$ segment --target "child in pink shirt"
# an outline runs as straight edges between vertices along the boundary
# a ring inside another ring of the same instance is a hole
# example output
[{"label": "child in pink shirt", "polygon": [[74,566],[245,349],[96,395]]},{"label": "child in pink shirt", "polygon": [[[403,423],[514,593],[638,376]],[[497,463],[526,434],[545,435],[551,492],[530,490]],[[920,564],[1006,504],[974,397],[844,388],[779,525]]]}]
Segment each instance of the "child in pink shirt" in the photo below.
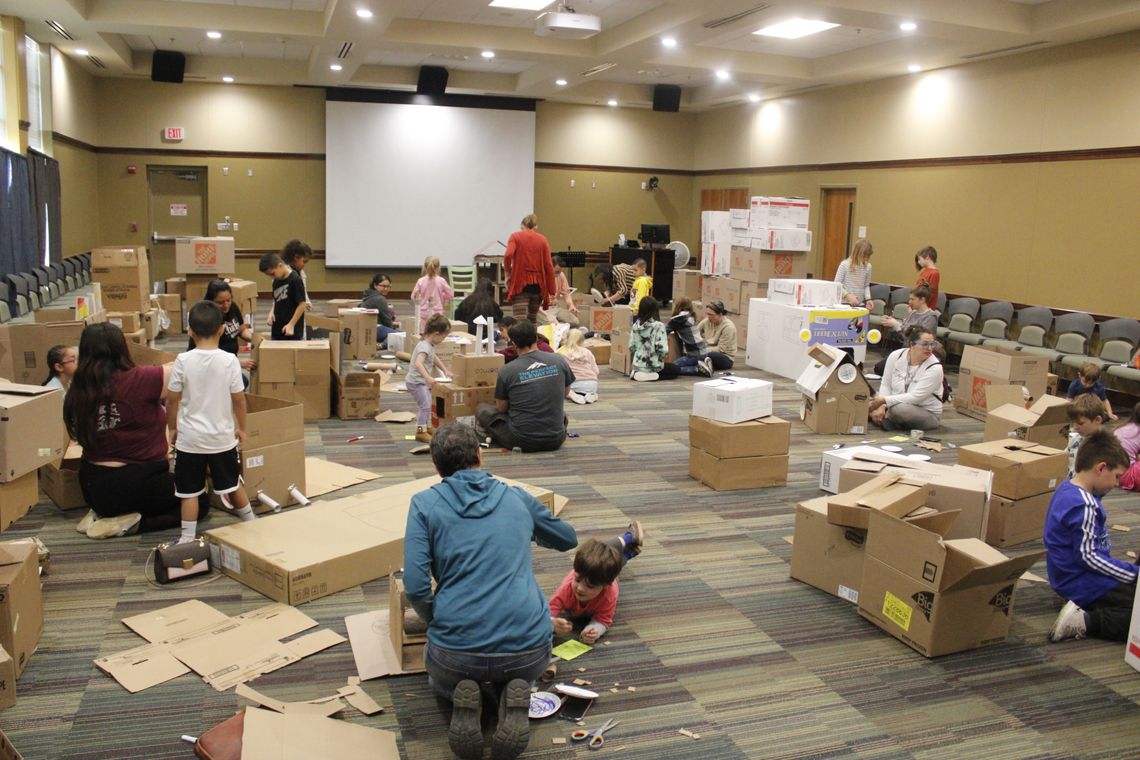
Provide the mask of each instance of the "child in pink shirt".
[{"label": "child in pink shirt", "polygon": [[644,534],[640,523],[634,520],[624,534],[603,542],[591,538],[580,546],[575,555],[573,567],[549,601],[552,625],[556,636],[570,636],[576,624],[584,624],[580,637],[584,643],[593,644],[604,634],[613,621],[619,593],[617,577],[626,562],[640,553]]},{"label": "child in pink shirt", "polygon": [[557,351],[566,359],[575,378],[570,387],[569,398],[576,404],[589,404],[598,401],[598,368],[595,356],[584,344],[584,335],[579,328],[569,330],[561,348]]},{"label": "child in pink shirt", "polygon": [[1129,466],[1120,479],[1119,484],[1122,489],[1133,491],[1140,491],[1140,448],[1140,402],[1133,409],[1131,416],[1126,422],[1115,430],[1114,434],[1118,439],[1128,455],[1130,462]]},{"label": "child in pink shirt", "polygon": [[414,287],[411,296],[418,308],[418,331],[422,334],[425,328],[427,320],[431,315],[444,312],[453,297],[453,291],[445,280],[440,275],[441,264],[438,257],[430,256],[425,259],[421,276]]}]

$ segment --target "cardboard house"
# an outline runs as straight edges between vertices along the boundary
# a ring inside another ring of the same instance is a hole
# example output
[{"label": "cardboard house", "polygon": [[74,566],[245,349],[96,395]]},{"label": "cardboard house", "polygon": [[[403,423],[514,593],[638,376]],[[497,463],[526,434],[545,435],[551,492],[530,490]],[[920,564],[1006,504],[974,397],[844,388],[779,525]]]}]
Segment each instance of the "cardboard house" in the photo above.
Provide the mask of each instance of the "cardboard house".
[{"label": "cardboard house", "polygon": [[796,387],[803,394],[801,404],[801,418],[810,429],[820,434],[863,434],[867,430],[871,389],[851,355],[836,347],[824,344],[814,344],[807,350],[812,362],[797,379]]}]

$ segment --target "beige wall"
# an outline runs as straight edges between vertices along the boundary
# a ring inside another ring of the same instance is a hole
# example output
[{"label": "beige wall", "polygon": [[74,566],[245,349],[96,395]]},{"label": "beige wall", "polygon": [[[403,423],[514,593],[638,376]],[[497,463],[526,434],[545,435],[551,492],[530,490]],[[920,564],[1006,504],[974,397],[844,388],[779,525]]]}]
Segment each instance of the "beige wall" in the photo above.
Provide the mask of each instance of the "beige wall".
[{"label": "beige wall", "polygon": [[685,170],[692,168],[693,158],[692,150],[696,115],[687,113],[663,113],[640,109],[622,109],[603,106],[586,106],[542,101],[538,107],[536,122],[536,162],[625,167],[636,167]]},{"label": "beige wall", "polygon": [[70,56],[65,55],[53,47],[51,53],[52,123],[53,131],[90,145],[98,145],[98,101],[96,79],[75,63]]}]

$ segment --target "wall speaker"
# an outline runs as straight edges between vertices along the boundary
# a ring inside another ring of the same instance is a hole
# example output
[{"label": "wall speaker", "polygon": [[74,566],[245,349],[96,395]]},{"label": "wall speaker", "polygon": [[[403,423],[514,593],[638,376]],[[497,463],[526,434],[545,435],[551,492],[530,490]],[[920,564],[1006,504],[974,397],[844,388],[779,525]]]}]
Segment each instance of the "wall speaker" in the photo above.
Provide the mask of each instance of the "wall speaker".
[{"label": "wall speaker", "polygon": [[417,84],[417,94],[438,95],[443,95],[447,84],[449,74],[446,68],[435,66],[421,66]]},{"label": "wall speaker", "polygon": [[152,81],[158,82],[183,83],[185,67],[185,56],[181,52],[157,50],[153,53],[151,77]]},{"label": "wall speaker", "polygon": [[681,94],[681,86],[662,84],[655,86],[653,96],[653,110],[664,112],[678,112],[680,108]]}]

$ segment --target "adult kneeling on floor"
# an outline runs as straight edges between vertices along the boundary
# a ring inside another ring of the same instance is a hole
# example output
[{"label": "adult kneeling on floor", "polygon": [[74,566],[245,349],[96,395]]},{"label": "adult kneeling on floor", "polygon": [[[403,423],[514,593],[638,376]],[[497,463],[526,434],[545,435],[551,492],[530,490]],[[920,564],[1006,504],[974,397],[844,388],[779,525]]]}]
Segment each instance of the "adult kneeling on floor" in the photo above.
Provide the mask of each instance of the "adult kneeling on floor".
[{"label": "adult kneeling on floor", "polygon": [[519,321],[509,327],[508,335],[518,355],[499,370],[495,392],[495,404],[483,403],[476,408],[476,419],[479,426],[501,447],[526,452],[558,450],[567,437],[564,402],[575,379],[567,361],[560,355],[537,350],[537,331],[533,322]]},{"label": "adult kneeling on floor", "polygon": [[474,429],[454,421],[441,426],[431,440],[431,457],[442,482],[412,497],[407,520],[404,553],[404,590],[415,611],[428,624],[424,660],[431,688],[453,704],[448,740],[452,751],[462,759],[482,759],[483,743],[481,720],[483,697],[489,698],[488,707],[497,705],[499,720],[491,745],[493,760],[511,760],[526,749],[529,737],[530,687],[550,663],[552,630],[549,609],[532,571],[531,541],[564,552],[577,546],[576,531],[520,487],[509,487],[481,470],[481,447]]},{"label": "adult kneeling on floor", "polygon": [[907,346],[891,353],[887,358],[879,393],[870,400],[870,421],[886,430],[932,430],[939,427],[942,413],[943,366],[933,352],[937,342],[931,331],[912,326],[905,335]]}]

